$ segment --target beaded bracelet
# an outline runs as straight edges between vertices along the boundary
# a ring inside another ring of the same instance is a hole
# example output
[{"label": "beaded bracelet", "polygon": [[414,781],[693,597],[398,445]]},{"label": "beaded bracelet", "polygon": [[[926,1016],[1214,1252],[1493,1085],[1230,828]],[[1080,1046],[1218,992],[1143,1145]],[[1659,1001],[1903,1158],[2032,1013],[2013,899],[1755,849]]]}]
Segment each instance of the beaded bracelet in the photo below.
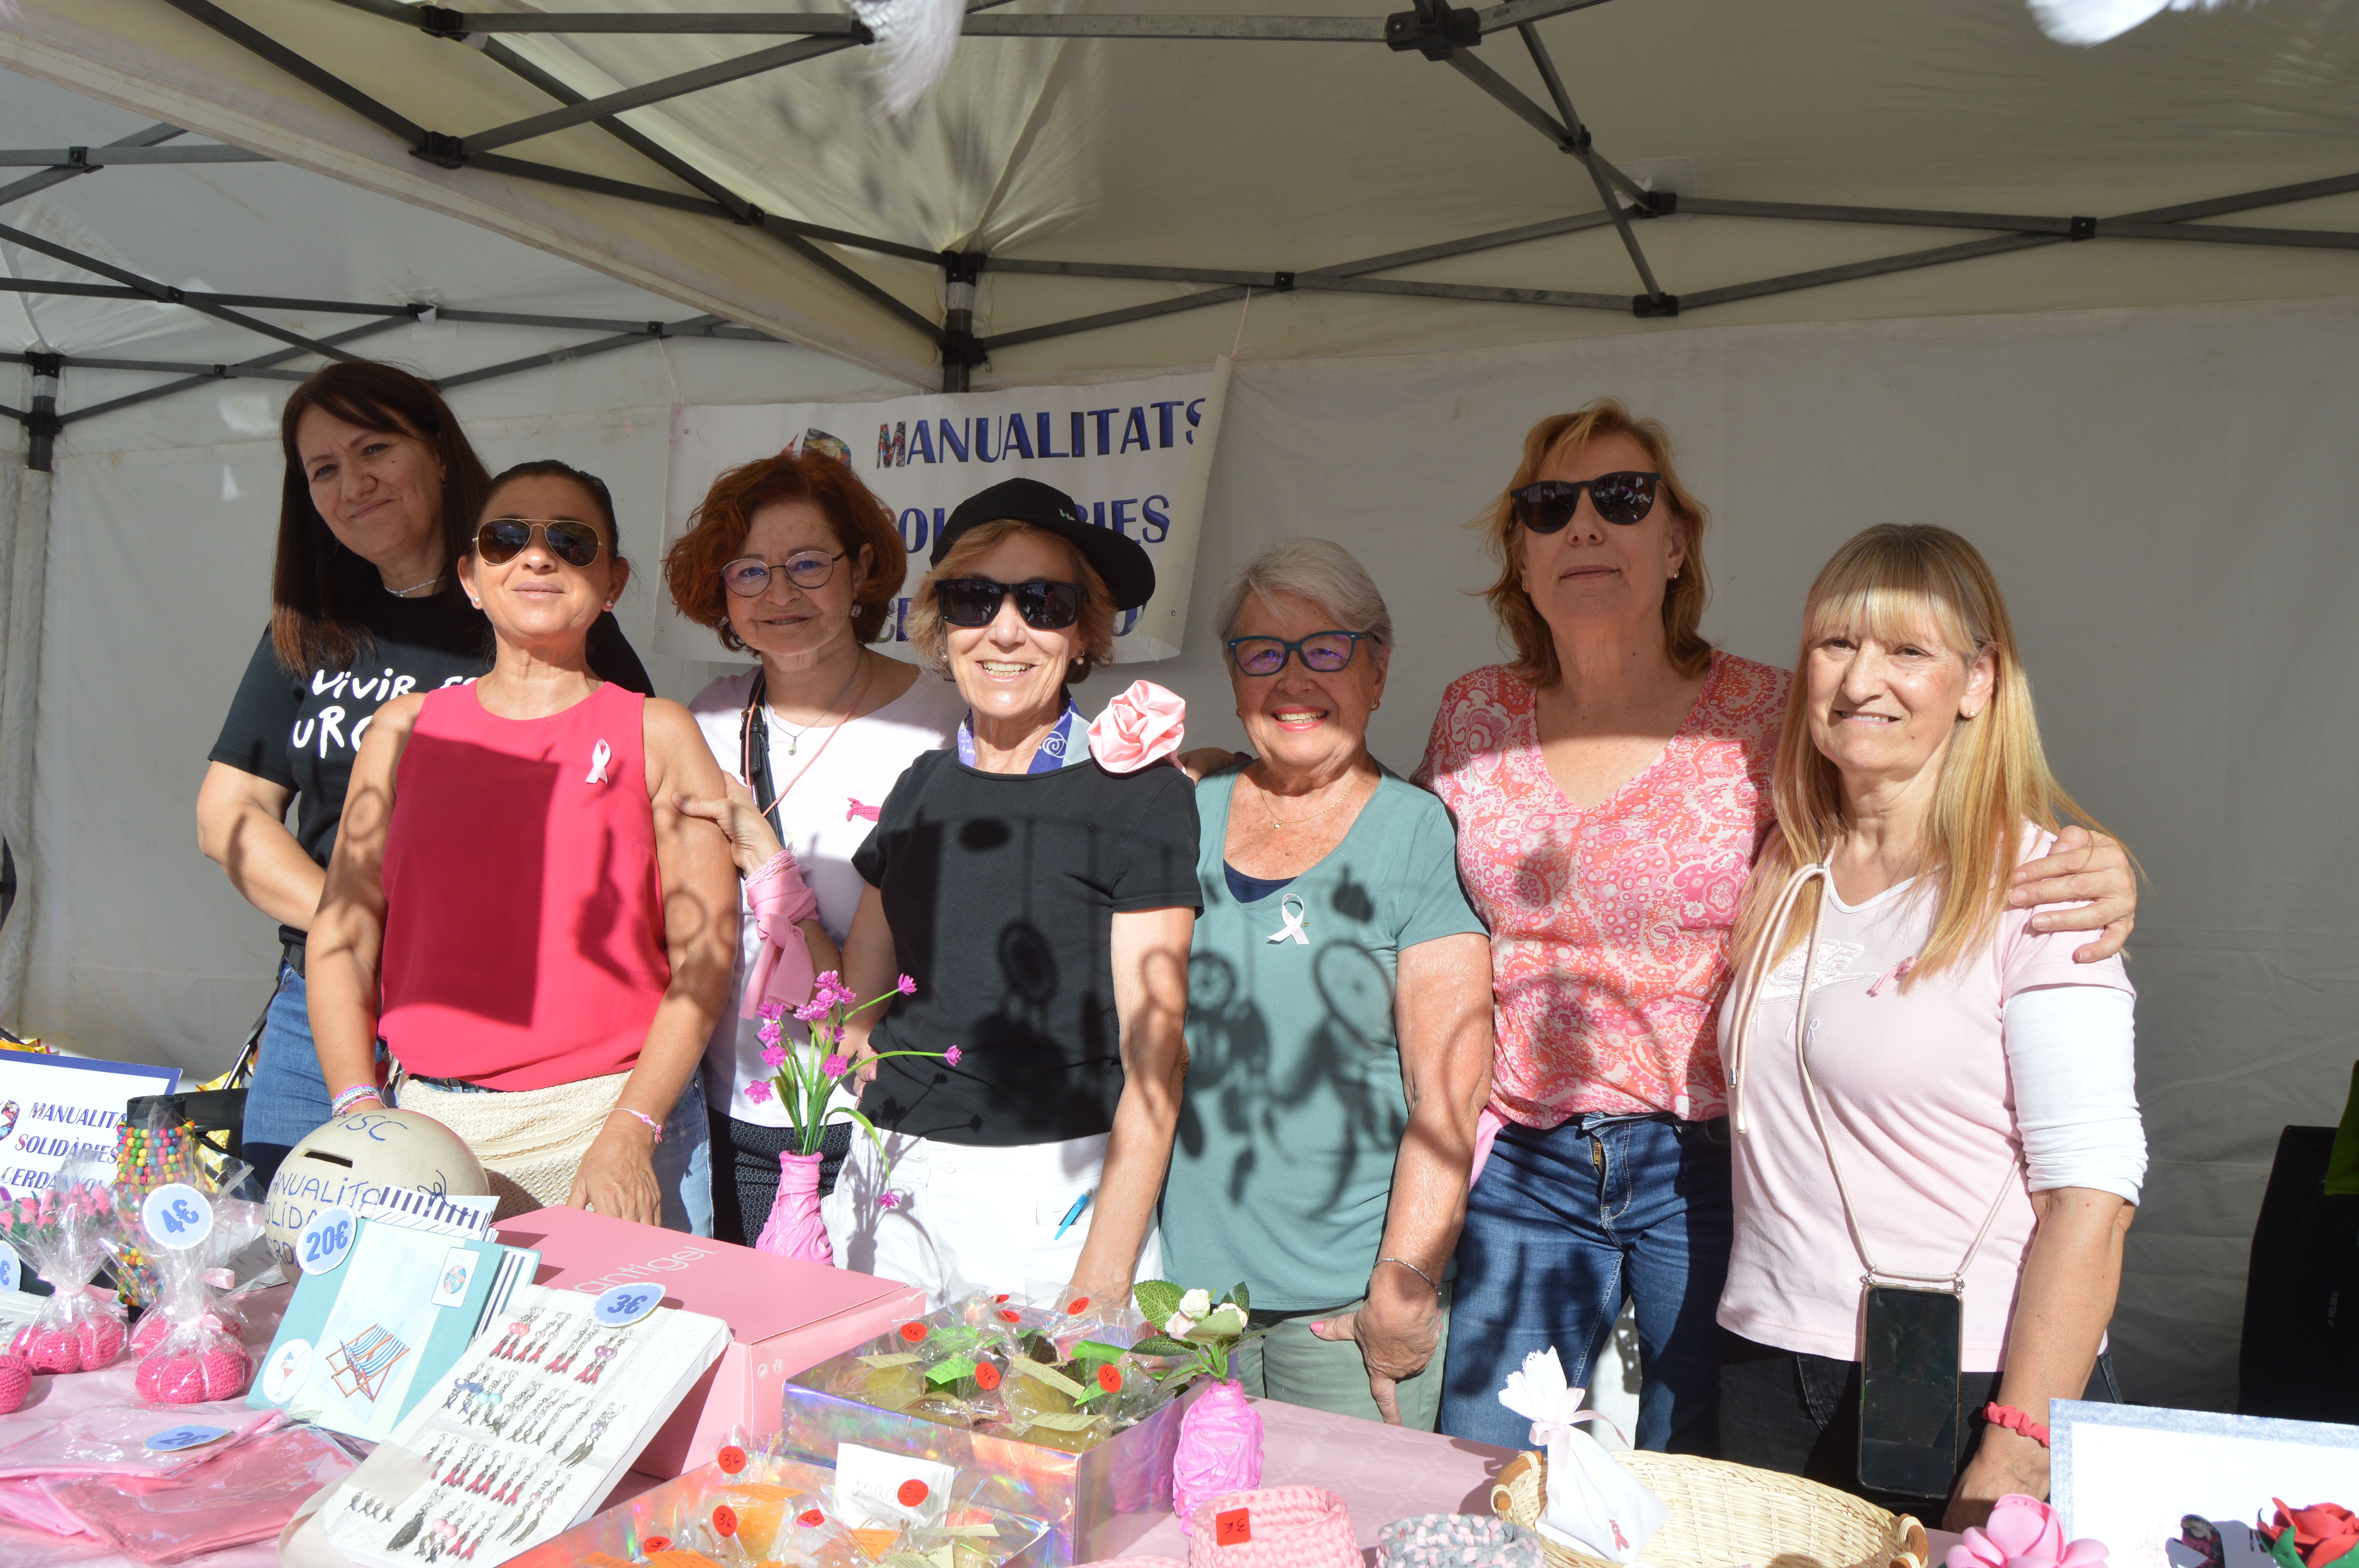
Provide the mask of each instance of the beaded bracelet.
[{"label": "beaded bracelet", "polygon": [[1992,1402],[1985,1406],[1984,1418],[1992,1423],[2016,1432],[2045,1447],[2050,1446],[2050,1427],[2037,1422],[2018,1409]]},{"label": "beaded bracelet", "polygon": [[634,1118],[647,1128],[656,1142],[660,1143],[663,1134],[663,1126],[653,1118],[642,1112],[626,1107],[618,1106],[614,1108],[616,1112]]},{"label": "beaded bracelet", "polygon": [[375,1085],[360,1085],[346,1089],[333,1098],[331,1106],[331,1120],[341,1119],[364,1101],[373,1101],[382,1105],[382,1093]]}]

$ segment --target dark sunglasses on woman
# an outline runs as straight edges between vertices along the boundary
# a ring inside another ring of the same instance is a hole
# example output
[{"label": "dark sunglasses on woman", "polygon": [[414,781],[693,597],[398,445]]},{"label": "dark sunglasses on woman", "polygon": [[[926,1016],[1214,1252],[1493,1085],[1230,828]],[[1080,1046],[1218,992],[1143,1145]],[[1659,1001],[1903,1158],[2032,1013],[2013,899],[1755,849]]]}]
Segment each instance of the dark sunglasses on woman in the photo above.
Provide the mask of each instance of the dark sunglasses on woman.
[{"label": "dark sunglasses on woman", "polygon": [[1573,518],[1582,489],[1588,490],[1597,514],[1608,524],[1628,526],[1643,522],[1655,506],[1661,474],[1643,471],[1616,471],[1577,481],[1540,481],[1509,492],[1517,523],[1536,534],[1554,534],[1565,528]]},{"label": "dark sunglasses on woman", "polygon": [[527,519],[516,516],[485,520],[479,527],[475,540],[476,554],[486,565],[504,565],[528,548],[536,534],[541,535],[550,553],[560,560],[577,568],[586,568],[595,561],[603,547],[603,540],[594,526],[574,519]]},{"label": "dark sunglasses on woman", "polygon": [[1073,626],[1080,617],[1083,590],[1080,584],[1037,579],[1013,584],[978,577],[949,579],[935,585],[937,600],[942,619],[951,626],[973,629],[989,625],[996,617],[1006,596],[1014,594],[1019,616],[1027,625],[1038,630],[1059,630]]}]

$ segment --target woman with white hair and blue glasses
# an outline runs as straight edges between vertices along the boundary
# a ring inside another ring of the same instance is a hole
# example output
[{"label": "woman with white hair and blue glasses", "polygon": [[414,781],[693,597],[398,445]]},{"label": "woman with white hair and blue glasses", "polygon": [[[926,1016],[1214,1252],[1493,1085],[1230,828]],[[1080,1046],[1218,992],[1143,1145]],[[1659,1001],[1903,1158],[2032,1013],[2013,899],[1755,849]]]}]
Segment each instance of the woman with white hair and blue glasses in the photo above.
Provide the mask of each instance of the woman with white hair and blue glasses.
[{"label": "woman with white hair and blue glasses", "polygon": [[1199,785],[1201,916],[1193,927],[1187,1028],[1190,1066],[1161,1218],[1165,1270],[1171,1279],[1216,1290],[1246,1281],[1254,1324],[1274,1331],[1245,1347],[1237,1367],[1250,1394],[1431,1430],[1438,1414],[1450,1261],[1463,1217],[1477,1119],[1489,1093],[1493,1017],[1488,940],[1458,884],[1452,827],[1440,802],[1375,762],[1365,728],[1383,694],[1391,640],[1390,614],[1364,568],[1337,544],[1297,538],[1264,550],[1231,583],[1217,611],[1238,711],[1256,755]]}]

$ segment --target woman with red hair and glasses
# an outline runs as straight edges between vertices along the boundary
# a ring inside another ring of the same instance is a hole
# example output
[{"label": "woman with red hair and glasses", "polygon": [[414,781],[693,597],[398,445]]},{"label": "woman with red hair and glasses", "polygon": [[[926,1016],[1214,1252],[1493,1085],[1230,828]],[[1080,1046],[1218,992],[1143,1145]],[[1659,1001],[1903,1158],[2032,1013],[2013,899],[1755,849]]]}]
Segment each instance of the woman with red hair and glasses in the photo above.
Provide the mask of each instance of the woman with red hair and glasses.
[{"label": "woman with red hair and glasses", "polygon": [[[746,979],[780,938],[799,939],[815,972],[834,968],[865,884],[851,864],[894,784],[915,756],[950,745],[966,708],[954,686],[872,651],[905,576],[908,556],[890,513],[846,464],[809,441],[800,449],[749,462],[720,475],[666,557],[667,581],[679,612],[713,630],[723,648],[759,658],[758,667],[715,680],[690,706],[731,784],[729,801],[691,802],[684,808],[721,823],[756,900],[790,868],[813,897],[801,903],[749,904],[741,922],[739,967],[729,1002],[708,1045],[702,1067],[712,1121],[715,1235],[750,1246],[772,1209],[789,1139],[785,1110],[771,1094]],[[830,1130],[825,1171],[840,1165],[852,1129],[845,1121]],[[791,919],[800,935],[776,929]]]}]

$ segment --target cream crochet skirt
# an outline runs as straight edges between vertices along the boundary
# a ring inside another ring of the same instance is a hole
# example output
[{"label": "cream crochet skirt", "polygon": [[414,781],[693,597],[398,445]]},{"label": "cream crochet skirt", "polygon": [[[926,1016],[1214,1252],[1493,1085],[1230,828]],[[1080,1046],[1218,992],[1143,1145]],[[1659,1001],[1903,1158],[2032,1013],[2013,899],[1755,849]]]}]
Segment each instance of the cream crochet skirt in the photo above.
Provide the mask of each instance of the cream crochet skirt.
[{"label": "cream crochet skirt", "polygon": [[625,1072],[528,1091],[457,1092],[404,1076],[395,1091],[399,1108],[425,1114],[446,1126],[467,1144],[484,1169],[492,1195],[500,1200],[494,1218],[500,1221],[530,1210],[566,1205],[582,1161],[616,1104],[630,1075]]}]

